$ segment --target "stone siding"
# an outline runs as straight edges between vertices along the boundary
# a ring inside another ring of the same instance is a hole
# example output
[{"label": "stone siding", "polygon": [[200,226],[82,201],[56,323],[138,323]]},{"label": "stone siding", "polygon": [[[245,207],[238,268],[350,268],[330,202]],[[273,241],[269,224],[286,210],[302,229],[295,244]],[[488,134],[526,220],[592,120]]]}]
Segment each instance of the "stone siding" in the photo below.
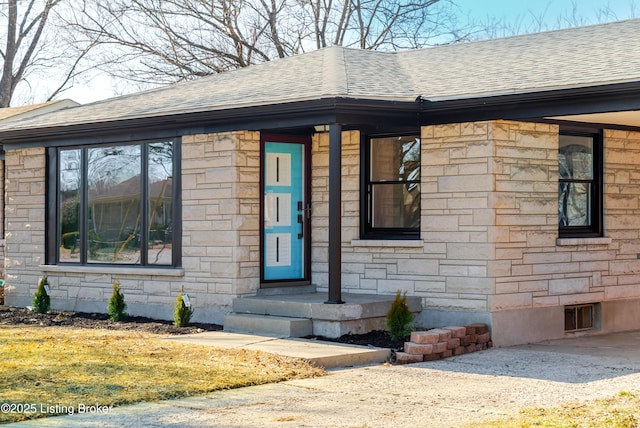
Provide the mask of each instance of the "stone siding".
[{"label": "stone siding", "polygon": [[5,271],[4,267],[5,253],[6,253],[5,248],[5,200],[6,195],[5,180],[5,161],[0,159],[0,183],[3,183],[2,190],[3,194],[0,200],[0,279],[5,279]]},{"label": "stone siding", "polygon": [[193,289],[189,294],[195,296],[196,315],[198,307],[216,313],[206,317],[221,323],[224,315],[230,311],[232,299],[239,295],[254,294],[259,287],[260,263],[259,213],[260,209],[259,185],[260,179],[260,134],[256,132],[231,132],[227,133],[189,136],[183,137],[182,181],[183,195],[183,253],[182,258],[185,274],[184,281],[186,290]]},{"label": "stone siding", "polygon": [[[496,330],[497,344],[505,344],[564,336],[564,305],[640,298],[640,246],[637,242],[640,232],[639,197],[640,133],[606,130],[604,137],[604,204],[605,238],[558,240],[558,125],[499,121],[430,126],[422,127],[421,222],[421,239],[414,241],[372,241],[359,239],[360,138],[357,132],[343,133],[342,204],[342,283],[344,292],[390,294],[400,290],[423,298],[424,309],[421,321],[428,327],[449,322],[490,322]],[[322,134],[314,139],[314,253],[313,282],[323,290],[326,286],[326,199],[328,152],[328,138]],[[518,315],[531,326],[539,325],[541,329],[529,328],[530,336],[513,337],[510,326]],[[612,330],[604,310],[600,331]],[[509,339],[501,342],[501,331]]]},{"label": "stone siding", "polygon": [[[425,327],[483,322],[491,325],[495,344],[502,345],[564,336],[564,305],[598,303],[599,332],[639,327],[640,293],[640,132],[604,131],[604,238],[558,240],[558,125],[502,121],[426,126],[421,129],[421,239],[405,241],[360,239],[360,162],[361,134],[357,131],[342,132],[342,284],[344,293],[394,294],[398,289],[422,298],[424,309],[419,322]],[[105,312],[113,281],[119,278],[132,314],[171,319],[174,299],[183,285],[195,306],[194,320],[221,323],[235,296],[256,294],[260,285],[260,132],[233,132],[182,137],[182,267],[178,269],[138,269],[116,266],[44,266],[46,157],[43,147],[7,151],[6,156],[6,255],[7,304],[29,305],[39,277],[46,273],[51,281],[53,308]],[[328,289],[328,191],[329,135],[321,132],[312,137],[312,282],[322,293]]]},{"label": "stone siding", "polygon": [[[312,267],[312,282],[319,291],[326,292],[328,287],[328,201],[329,141],[329,133],[318,133],[312,137],[312,169],[311,173],[312,187]],[[360,160],[359,156],[360,134],[356,131],[344,131],[342,135],[342,232],[343,261],[349,259],[344,253],[350,250],[349,242],[359,234],[359,203],[360,199],[359,168]],[[343,291],[353,292],[352,288],[360,288],[358,276],[349,286],[352,272],[348,271],[348,265],[343,262],[342,271]]]},{"label": "stone siding", "polygon": [[260,172],[260,134],[256,132],[237,132],[183,137],[182,183],[183,189],[183,265],[187,282],[199,284],[209,307],[218,296],[225,296],[228,303],[234,295],[254,294],[259,286],[260,251],[259,224],[260,200],[259,192]]},{"label": "stone siding", "polygon": [[259,214],[260,134],[256,132],[236,132],[230,133],[184,136],[182,140],[182,199],[183,235],[182,269],[164,269],[160,268],[138,269],[122,266],[97,267],[44,266],[45,153],[43,148],[7,151],[7,219],[9,231],[6,236],[7,250],[7,303],[22,306],[29,305],[39,278],[44,274],[48,275],[51,289],[52,307],[56,309],[105,312],[115,278],[119,280],[128,306],[127,311],[132,314],[172,320],[174,300],[183,286],[195,307],[194,321],[222,323],[224,315],[229,312],[232,299],[238,295],[254,294],[259,286]]},{"label": "stone siding", "polygon": [[[468,311],[475,313],[488,312],[489,296],[494,292],[494,278],[490,275],[496,250],[490,241],[496,232],[495,215],[488,204],[495,188],[492,172],[493,148],[489,141],[490,125],[485,123],[422,128],[421,239],[405,241],[360,239],[360,137],[358,132],[343,133],[342,204],[342,284],[344,292],[379,294],[393,294],[400,290],[422,298],[426,307],[441,310]],[[314,140],[314,236],[321,236],[326,226],[326,207],[320,203],[326,200],[326,170],[328,163],[328,137],[321,135]],[[314,284],[326,288],[326,246],[314,240]]]},{"label": "stone siding", "polygon": [[46,176],[45,153],[44,148],[30,148],[26,149],[6,151],[5,156],[6,175],[5,180],[5,223],[7,227],[5,234],[5,302],[9,304],[16,299],[29,304],[37,286],[38,280],[42,273],[39,269],[33,267],[44,263],[45,227],[44,221],[45,215],[45,180]]}]

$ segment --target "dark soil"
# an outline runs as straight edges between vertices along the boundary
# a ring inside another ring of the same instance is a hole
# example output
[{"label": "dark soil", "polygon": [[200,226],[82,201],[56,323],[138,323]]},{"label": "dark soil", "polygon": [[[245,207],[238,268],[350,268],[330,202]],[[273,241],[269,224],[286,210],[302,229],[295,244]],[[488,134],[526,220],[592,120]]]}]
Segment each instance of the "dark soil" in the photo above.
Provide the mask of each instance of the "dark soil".
[{"label": "dark soil", "polygon": [[381,348],[389,348],[398,351],[402,351],[404,344],[404,342],[408,340],[408,337],[402,340],[393,340],[387,331],[381,330],[376,330],[371,332],[362,334],[347,334],[335,339],[327,338],[319,336],[310,336],[306,338],[342,343],[366,346],[371,346]]},{"label": "dark soil", "polygon": [[107,314],[88,313],[52,310],[44,314],[37,313],[28,309],[5,306],[0,306],[0,325],[58,326],[65,326],[79,328],[83,328],[138,331],[159,334],[172,334],[170,335],[197,333],[207,331],[214,331],[221,330],[222,326],[214,324],[206,324],[194,323],[187,327],[175,327],[171,321],[158,320],[142,317],[131,316],[122,321],[110,321]]},{"label": "dark soil", "polygon": [[[51,310],[44,314],[37,313],[25,308],[19,308],[0,305],[0,325],[56,326],[99,329],[138,331],[157,334],[166,334],[173,335],[199,333],[206,331],[217,331],[222,330],[222,326],[214,324],[193,323],[187,327],[177,327],[170,321],[152,319],[143,317],[131,316],[122,321],[110,321],[107,314]],[[319,336],[311,336],[306,338],[340,343],[387,348],[398,350],[402,349],[405,340],[394,342],[386,331],[378,330],[363,334],[348,334],[336,339],[327,338]]]}]

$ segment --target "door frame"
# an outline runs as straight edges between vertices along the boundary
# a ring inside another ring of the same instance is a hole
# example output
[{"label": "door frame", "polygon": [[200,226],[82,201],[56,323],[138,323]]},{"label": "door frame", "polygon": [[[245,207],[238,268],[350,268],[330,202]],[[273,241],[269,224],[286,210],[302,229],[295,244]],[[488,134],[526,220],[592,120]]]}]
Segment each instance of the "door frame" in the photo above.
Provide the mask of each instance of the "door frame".
[{"label": "door frame", "polygon": [[260,144],[260,212],[259,216],[260,230],[260,288],[268,288],[309,285],[311,282],[311,210],[306,211],[308,215],[303,223],[303,235],[304,239],[303,243],[304,251],[303,278],[295,279],[265,280],[265,229],[264,225],[265,203],[265,161],[266,159],[265,150],[267,142],[280,143],[287,143],[302,144],[304,157],[303,165],[305,181],[303,189],[306,206],[310,208],[312,203],[311,198],[311,137],[308,135],[295,135],[283,134],[261,133]]}]

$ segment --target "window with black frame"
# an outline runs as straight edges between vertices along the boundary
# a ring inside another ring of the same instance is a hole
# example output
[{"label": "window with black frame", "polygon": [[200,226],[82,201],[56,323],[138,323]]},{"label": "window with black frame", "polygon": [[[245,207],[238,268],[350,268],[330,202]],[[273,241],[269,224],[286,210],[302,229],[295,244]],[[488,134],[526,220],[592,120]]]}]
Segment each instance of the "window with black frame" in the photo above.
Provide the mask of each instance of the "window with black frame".
[{"label": "window with black frame", "polygon": [[414,136],[399,136],[373,137],[366,140],[364,150],[363,215],[363,238],[392,239],[414,239],[419,237],[420,229],[420,137]]},{"label": "window with black frame", "polygon": [[174,175],[176,140],[143,143],[93,146],[55,149],[57,176],[55,192],[57,209],[55,241],[55,257],[49,255],[49,261],[55,263],[137,265],[148,266],[176,266],[178,258],[175,249],[175,210],[177,206]]},{"label": "window with black frame", "polygon": [[559,137],[559,145],[558,164],[559,172],[558,213],[559,233],[560,237],[583,237],[602,236],[602,169],[601,164],[602,142],[601,133],[562,133]]}]

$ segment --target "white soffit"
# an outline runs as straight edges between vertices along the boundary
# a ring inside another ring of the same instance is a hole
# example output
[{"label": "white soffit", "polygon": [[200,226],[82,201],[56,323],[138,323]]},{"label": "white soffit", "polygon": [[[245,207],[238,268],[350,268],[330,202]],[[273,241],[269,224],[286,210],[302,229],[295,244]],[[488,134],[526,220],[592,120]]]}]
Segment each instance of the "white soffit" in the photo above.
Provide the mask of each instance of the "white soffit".
[{"label": "white soffit", "polygon": [[607,124],[640,127],[640,111],[633,111],[611,112],[604,113],[584,114],[580,115],[560,116],[549,117],[548,119],[572,121],[599,124]]}]

